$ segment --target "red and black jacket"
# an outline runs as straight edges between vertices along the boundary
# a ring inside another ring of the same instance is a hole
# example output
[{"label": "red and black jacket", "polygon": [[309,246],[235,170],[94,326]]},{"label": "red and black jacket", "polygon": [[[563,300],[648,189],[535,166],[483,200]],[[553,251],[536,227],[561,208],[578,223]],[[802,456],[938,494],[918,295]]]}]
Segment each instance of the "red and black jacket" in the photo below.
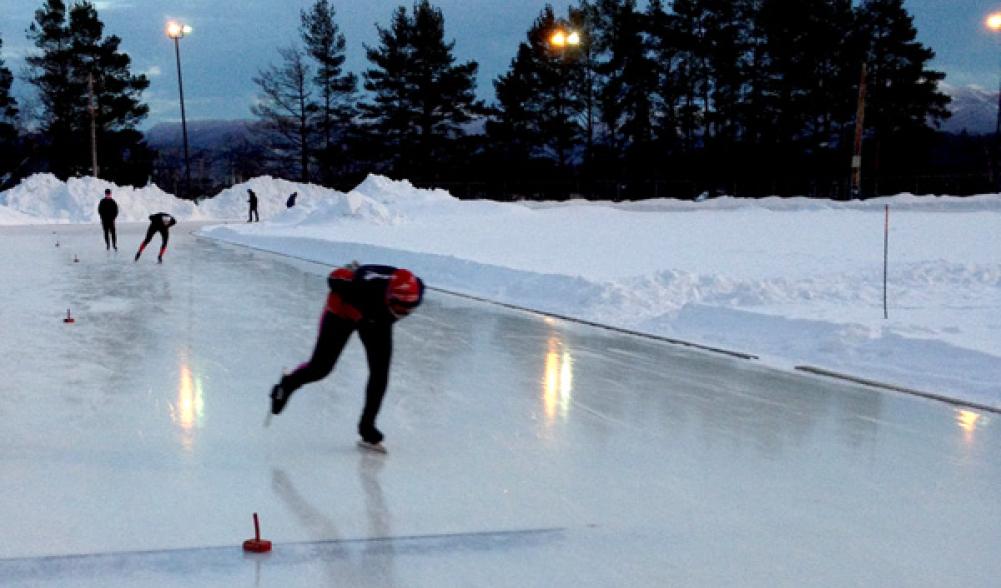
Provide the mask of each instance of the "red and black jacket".
[{"label": "red and black jacket", "polygon": [[[387,292],[391,277],[397,268],[383,265],[362,265],[355,269],[343,268],[334,269],[329,275],[327,280],[330,289],[325,310],[343,318],[356,322],[394,322],[398,319],[389,310]],[[423,283],[420,288],[423,294]]]}]

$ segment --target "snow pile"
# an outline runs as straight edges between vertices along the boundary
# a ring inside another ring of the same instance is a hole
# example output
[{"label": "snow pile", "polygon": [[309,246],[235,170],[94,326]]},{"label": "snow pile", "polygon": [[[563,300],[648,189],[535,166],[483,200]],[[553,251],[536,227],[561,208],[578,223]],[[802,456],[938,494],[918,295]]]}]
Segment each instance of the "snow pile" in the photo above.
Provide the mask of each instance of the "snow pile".
[{"label": "snow pile", "polygon": [[[898,196],[861,201],[837,202],[803,198],[746,200],[724,197],[698,202],[657,200],[629,203],[596,202],[510,203],[459,200],[444,191],[415,189],[409,182],[371,176],[349,193],[263,177],[230,188],[179,218],[246,221],[248,187],[258,193],[261,221],[203,228],[206,236],[335,265],[355,260],[411,267],[431,286],[558,314],[752,354],[783,369],[805,364],[1001,407],[1001,196],[951,197]],[[105,185],[93,179],[62,183],[37,175],[0,198],[0,223],[23,224],[23,212],[50,222],[96,222],[96,200]],[[151,202],[167,196],[155,189],[133,191],[113,187],[120,204],[144,221]],[[888,294],[889,319],[883,318],[883,237],[886,205],[890,210]],[[292,191],[300,194],[296,207],[286,210],[285,201]]]},{"label": "snow pile", "polygon": [[106,189],[110,188],[119,208],[118,222],[130,222],[147,221],[149,215],[158,212],[167,212],[182,220],[203,218],[191,202],[178,199],[154,186],[143,188],[121,187],[93,177],[73,178],[64,183],[51,174],[36,174],[26,179],[14,188],[0,194],[0,224],[98,223],[97,206]]}]

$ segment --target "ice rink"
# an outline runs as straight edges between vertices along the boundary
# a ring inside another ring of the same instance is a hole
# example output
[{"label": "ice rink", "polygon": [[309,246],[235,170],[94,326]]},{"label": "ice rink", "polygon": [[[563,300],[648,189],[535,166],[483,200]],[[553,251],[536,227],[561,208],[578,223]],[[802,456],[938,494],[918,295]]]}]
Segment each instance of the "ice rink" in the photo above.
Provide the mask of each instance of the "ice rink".
[{"label": "ice rink", "polygon": [[[190,222],[174,228],[164,265],[156,265],[157,236],[138,264],[131,260],[146,226],[120,226],[119,254],[106,254],[98,226],[0,227],[0,419],[0,586],[1001,586],[1001,415],[774,370],[746,361],[431,292],[421,309],[397,325],[390,387],[378,422],[390,451],[384,456],[363,452],[354,445],[367,368],[356,337],[329,378],[299,391],[266,429],[269,389],[280,374],[309,357],[327,289],[323,267],[194,238]],[[269,555],[246,555],[239,545],[253,534],[254,511],[274,549]],[[62,323],[68,307],[77,323]]]}]

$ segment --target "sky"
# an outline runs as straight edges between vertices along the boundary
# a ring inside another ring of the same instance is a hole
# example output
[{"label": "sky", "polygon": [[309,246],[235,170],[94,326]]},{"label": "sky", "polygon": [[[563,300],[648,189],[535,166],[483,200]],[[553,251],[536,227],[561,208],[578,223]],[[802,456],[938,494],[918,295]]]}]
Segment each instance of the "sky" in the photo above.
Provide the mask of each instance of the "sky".
[{"label": "sky", "polygon": [[[181,40],[181,57],[187,115],[190,120],[248,118],[257,91],[251,79],[260,69],[278,61],[278,48],[297,41],[298,12],[312,4],[311,0],[99,0],[95,3],[108,33],[122,37],[122,48],[132,57],[135,72],[148,74],[152,84],[144,96],[152,111],[144,126],[180,119],[175,57],[171,41],[163,33],[165,23],[172,18],[191,24],[192,34]],[[998,87],[1001,44],[982,24],[986,14],[1001,7],[1001,0],[906,0],[905,5],[915,18],[920,41],[937,51],[933,66],[947,73],[946,83],[957,86]],[[478,94],[488,101],[493,99],[492,80],[506,71],[516,50],[544,3],[530,0],[439,0],[433,3],[445,12],[447,38],[456,40],[455,53],[459,61],[474,60],[479,63]],[[363,46],[377,43],[376,24],[386,26],[394,9],[401,4],[397,0],[343,1],[335,1],[339,23],[348,43],[347,68],[359,74],[368,67]],[[0,4],[0,37],[3,41],[3,58],[17,75],[23,66],[23,56],[33,49],[24,34],[42,0],[6,0]],[[551,3],[563,15],[572,1],[556,0]],[[19,93],[25,84],[17,82]]]},{"label": "sky", "polygon": [[[217,239],[330,264],[376,259],[412,269],[432,286],[523,307],[757,356],[760,363],[784,370],[806,365],[1001,408],[1001,262],[1001,195],[922,197],[903,195],[848,203],[805,198],[745,200],[722,197],[701,202],[656,200],[627,203],[508,203],[457,200],[443,190],[417,190],[407,182],[371,176],[349,193],[263,177],[230,187],[197,207],[154,188],[119,187],[90,177],[63,182],[50,175],[35,175],[0,196],[0,224],[97,223],[96,200],[110,186],[120,202],[122,221],[144,222],[154,210],[169,211],[183,221],[246,220],[246,189],[259,195],[261,224],[240,222],[203,229],[204,234]],[[885,205],[890,207],[887,315],[884,319],[882,289]],[[297,190],[298,205],[285,209],[287,195]]]}]

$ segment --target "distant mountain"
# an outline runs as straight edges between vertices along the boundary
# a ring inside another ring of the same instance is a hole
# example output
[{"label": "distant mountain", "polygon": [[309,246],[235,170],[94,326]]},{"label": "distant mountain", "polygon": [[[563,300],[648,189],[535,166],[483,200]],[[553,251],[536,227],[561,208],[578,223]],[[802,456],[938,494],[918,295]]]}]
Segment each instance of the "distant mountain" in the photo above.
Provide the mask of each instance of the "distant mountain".
[{"label": "distant mountain", "polygon": [[958,87],[946,85],[942,85],[941,89],[952,98],[949,108],[952,113],[951,117],[942,123],[942,130],[947,132],[958,133],[965,131],[970,134],[986,134],[995,132],[998,113],[998,91],[991,91],[975,86]]},{"label": "distant mountain", "polygon": [[[189,149],[193,151],[202,150],[216,150],[227,146],[252,140],[253,127],[259,123],[255,120],[243,119],[234,120],[199,120],[187,122]],[[159,123],[144,133],[149,146],[159,150],[171,150],[183,148],[182,124],[178,123]]]}]

